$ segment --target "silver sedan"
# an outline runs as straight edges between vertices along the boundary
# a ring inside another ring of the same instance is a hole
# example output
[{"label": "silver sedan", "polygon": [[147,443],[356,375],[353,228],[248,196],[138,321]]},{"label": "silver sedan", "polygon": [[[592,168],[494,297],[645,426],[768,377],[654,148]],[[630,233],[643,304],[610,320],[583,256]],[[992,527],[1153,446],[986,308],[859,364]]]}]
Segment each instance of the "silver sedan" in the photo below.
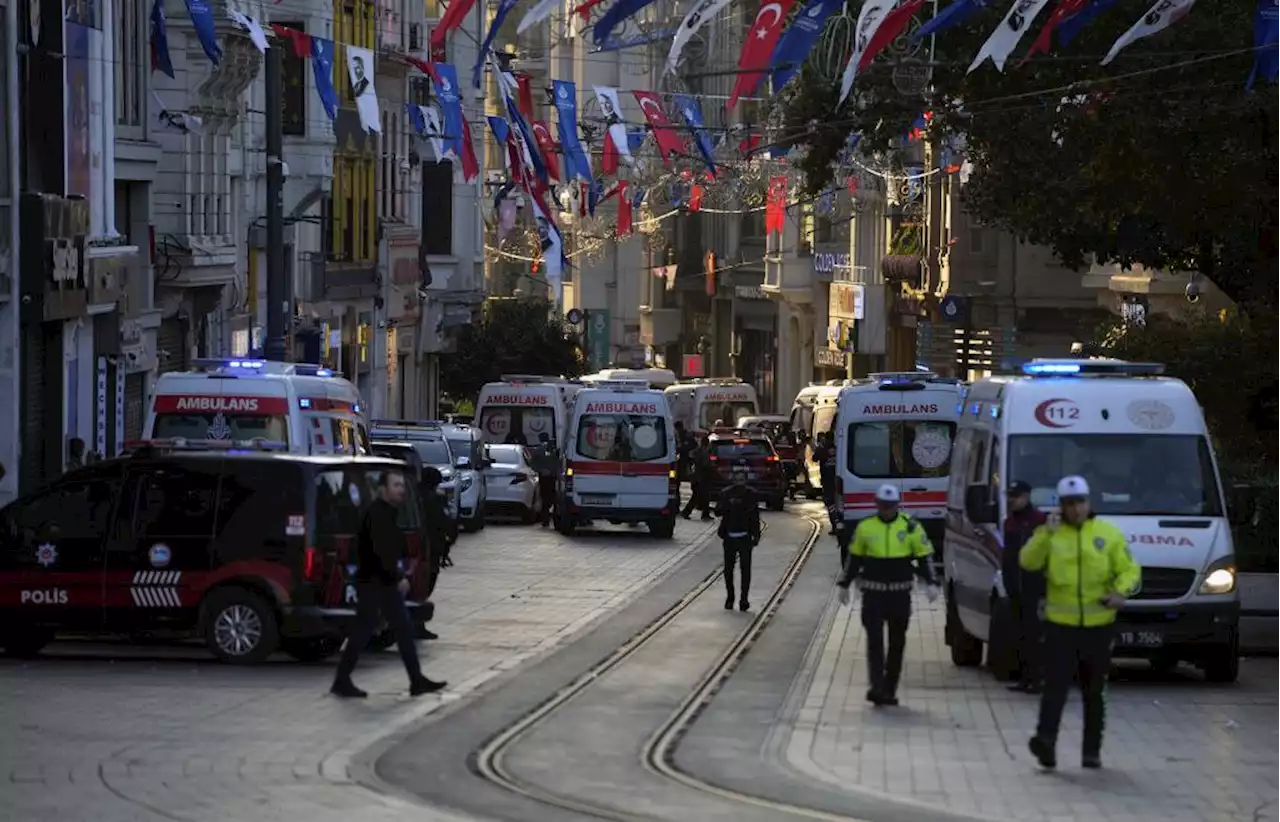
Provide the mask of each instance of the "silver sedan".
[{"label": "silver sedan", "polygon": [[531,523],[536,519],[540,508],[540,501],[537,472],[531,467],[529,450],[525,447],[517,445],[492,445],[487,448],[490,464],[484,471],[488,487],[488,498],[486,504],[486,513],[490,515],[519,517],[524,523]]}]

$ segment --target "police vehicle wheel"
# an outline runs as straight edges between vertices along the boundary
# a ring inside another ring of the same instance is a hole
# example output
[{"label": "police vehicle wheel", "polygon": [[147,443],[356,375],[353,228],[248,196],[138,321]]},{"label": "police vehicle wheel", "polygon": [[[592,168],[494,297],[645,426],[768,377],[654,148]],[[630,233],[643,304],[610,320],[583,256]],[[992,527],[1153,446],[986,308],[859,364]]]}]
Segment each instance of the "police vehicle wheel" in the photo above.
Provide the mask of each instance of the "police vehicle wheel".
[{"label": "police vehicle wheel", "polygon": [[1226,644],[1214,649],[1201,660],[1200,665],[1208,682],[1226,684],[1237,682],[1239,671],[1239,650],[1238,637],[1234,637]]},{"label": "police vehicle wheel", "polygon": [[955,602],[954,589],[949,587],[947,591],[947,602],[946,621],[944,630],[952,661],[958,667],[975,667],[983,662],[983,642],[971,635],[965,630],[960,620]]},{"label": "police vehicle wheel", "polygon": [[276,616],[270,605],[259,595],[243,588],[231,587],[215,590],[205,602],[203,622],[206,642],[212,652],[220,661],[235,664],[256,664],[264,661],[279,647],[280,641]]},{"label": "police vehicle wheel", "polygon": [[15,635],[0,637],[0,642],[3,646],[5,656],[17,658],[29,658],[37,656],[42,649],[53,639],[54,634],[52,630],[44,628],[13,626],[16,631]]},{"label": "police vehicle wheel", "polygon": [[323,661],[337,652],[341,648],[342,640],[336,637],[324,637],[320,638],[296,638],[283,640],[281,647],[283,651],[297,661],[306,663]]}]

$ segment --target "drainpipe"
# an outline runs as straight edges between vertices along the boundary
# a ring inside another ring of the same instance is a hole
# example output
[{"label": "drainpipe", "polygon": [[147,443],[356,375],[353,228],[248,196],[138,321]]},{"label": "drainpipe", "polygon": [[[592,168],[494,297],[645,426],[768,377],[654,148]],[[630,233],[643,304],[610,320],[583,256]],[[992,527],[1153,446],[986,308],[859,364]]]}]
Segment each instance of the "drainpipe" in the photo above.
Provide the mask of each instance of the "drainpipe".
[{"label": "drainpipe", "polygon": [[[103,206],[104,224],[102,234],[107,237],[118,237],[115,216],[115,127],[116,121],[114,75],[111,71],[93,71],[101,76],[101,91],[103,147],[102,152],[103,166],[100,175],[104,198]],[[116,61],[114,30],[116,23],[109,3],[102,14],[101,51],[103,58],[100,67],[112,67]],[[149,78],[144,78],[144,85],[149,85]],[[144,117],[143,126],[147,126]]]}]

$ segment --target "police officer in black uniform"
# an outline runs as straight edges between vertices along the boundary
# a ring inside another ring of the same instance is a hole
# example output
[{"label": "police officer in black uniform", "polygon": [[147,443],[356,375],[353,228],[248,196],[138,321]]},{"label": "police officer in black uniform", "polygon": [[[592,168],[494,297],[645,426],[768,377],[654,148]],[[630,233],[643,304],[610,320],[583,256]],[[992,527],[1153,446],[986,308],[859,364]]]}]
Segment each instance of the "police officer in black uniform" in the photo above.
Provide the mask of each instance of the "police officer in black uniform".
[{"label": "police officer in black uniform", "polygon": [[691,497],[680,514],[686,519],[690,519],[692,511],[696,508],[701,510],[701,520],[711,520],[707,490],[711,476],[710,449],[708,441],[704,438],[697,445],[692,453],[692,459],[693,469],[691,483]]},{"label": "police officer in black uniform", "polygon": [[533,467],[538,475],[540,506],[539,517],[542,527],[547,527],[551,524],[552,509],[556,493],[556,477],[559,467],[559,454],[548,433],[544,432],[539,435],[540,441],[533,454]]},{"label": "police officer in black uniform", "polygon": [[732,484],[721,492],[716,504],[715,511],[720,520],[718,535],[723,540],[724,562],[724,576],[727,592],[725,610],[733,609],[735,595],[734,576],[735,562],[741,568],[741,585],[738,602],[739,609],[744,612],[749,610],[749,590],[751,581],[752,551],[759,541],[761,533],[761,522],[759,512],[759,499],[755,492],[747,486],[748,468],[746,460],[741,460],[734,465],[732,473]]}]

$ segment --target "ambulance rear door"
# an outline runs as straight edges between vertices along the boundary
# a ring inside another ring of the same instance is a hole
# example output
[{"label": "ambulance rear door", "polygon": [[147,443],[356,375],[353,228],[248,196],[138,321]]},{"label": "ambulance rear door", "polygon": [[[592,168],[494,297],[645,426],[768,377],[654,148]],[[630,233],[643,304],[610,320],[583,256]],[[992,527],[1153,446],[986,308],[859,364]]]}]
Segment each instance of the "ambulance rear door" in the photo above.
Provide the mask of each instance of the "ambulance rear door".
[{"label": "ambulance rear door", "polygon": [[559,389],[553,384],[522,385],[490,384],[483,387],[477,407],[477,426],[486,444],[517,444],[532,447],[538,444],[543,433],[547,434],[557,445],[561,444],[564,411]]},{"label": "ambulance rear door", "polygon": [[579,395],[572,451],[573,486],[584,507],[614,507],[621,510],[660,510],[666,508],[670,497],[671,474],[676,460],[673,425],[662,393],[648,390],[630,393],[592,391]]}]

